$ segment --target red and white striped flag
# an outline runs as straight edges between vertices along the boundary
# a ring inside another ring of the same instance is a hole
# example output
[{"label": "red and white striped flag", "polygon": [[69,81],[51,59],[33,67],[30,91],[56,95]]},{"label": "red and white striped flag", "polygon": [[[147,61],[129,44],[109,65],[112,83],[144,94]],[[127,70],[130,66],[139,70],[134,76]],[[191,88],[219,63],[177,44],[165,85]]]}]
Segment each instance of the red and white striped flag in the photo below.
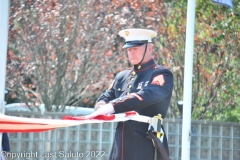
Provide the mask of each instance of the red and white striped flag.
[{"label": "red and white striped flag", "polygon": [[[30,118],[19,117],[13,116],[9,116],[1,114],[0,115],[0,132],[41,132],[49,130],[52,130],[57,128],[74,126],[83,124],[92,123],[116,122],[123,121],[131,120],[135,120],[139,119],[141,121],[143,120],[142,116],[140,116],[137,112],[133,111],[129,111],[131,112],[127,112],[118,114],[104,115],[100,115],[96,117],[90,119],[86,119],[85,116],[76,117],[66,116],[62,118],[64,119],[50,119]],[[147,122],[148,120],[149,119],[144,120]]]}]

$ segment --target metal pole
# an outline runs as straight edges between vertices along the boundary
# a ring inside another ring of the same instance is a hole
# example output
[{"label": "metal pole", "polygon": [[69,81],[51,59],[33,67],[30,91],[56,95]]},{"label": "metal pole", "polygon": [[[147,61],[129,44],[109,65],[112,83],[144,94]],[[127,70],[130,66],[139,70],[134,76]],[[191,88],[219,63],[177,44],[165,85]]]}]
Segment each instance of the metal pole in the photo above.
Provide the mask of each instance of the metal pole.
[{"label": "metal pole", "polygon": [[[9,9],[9,0],[0,0],[0,65],[1,63],[0,72],[0,113],[4,114],[4,103],[5,89],[5,85],[6,67],[6,57],[7,53],[8,35],[8,27]],[[0,133],[0,144],[2,144],[2,133]],[[0,150],[2,150],[2,146],[1,145]]]},{"label": "metal pole", "polygon": [[182,150],[181,159],[184,160],[189,160],[190,158],[190,151],[191,131],[191,118],[192,98],[192,86],[193,66],[193,59],[194,43],[195,15],[195,11],[196,1],[194,0],[188,0],[187,15],[186,35],[185,50],[184,80],[183,99],[183,105],[184,103],[183,110],[182,131]]}]

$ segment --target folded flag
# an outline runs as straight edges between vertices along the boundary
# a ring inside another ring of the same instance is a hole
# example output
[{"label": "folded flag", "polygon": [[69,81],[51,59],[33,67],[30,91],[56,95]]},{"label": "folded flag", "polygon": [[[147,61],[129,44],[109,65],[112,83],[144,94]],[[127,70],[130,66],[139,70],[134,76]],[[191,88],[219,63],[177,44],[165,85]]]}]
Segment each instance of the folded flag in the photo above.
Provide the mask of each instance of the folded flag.
[{"label": "folded flag", "polygon": [[90,119],[86,119],[85,116],[74,117],[68,116],[63,117],[63,119],[50,119],[30,118],[19,117],[13,116],[9,116],[1,114],[0,115],[0,132],[41,132],[49,130],[52,130],[57,128],[74,126],[83,124],[94,123],[114,122],[125,121],[133,119],[138,120],[136,119],[141,119],[141,117],[138,118],[139,114],[138,113],[134,111],[130,111],[130,112],[108,115],[100,115],[96,117]]},{"label": "folded flag", "polygon": [[226,6],[231,8],[232,10],[233,8],[232,0],[213,0],[213,2]]}]

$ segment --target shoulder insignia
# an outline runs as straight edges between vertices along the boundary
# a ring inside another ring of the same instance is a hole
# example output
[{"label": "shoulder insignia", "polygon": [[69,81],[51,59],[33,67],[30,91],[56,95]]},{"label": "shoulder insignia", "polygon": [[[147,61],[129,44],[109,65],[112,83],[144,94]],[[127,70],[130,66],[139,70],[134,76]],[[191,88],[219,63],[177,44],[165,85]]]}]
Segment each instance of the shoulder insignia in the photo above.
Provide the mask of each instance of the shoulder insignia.
[{"label": "shoulder insignia", "polygon": [[165,82],[164,75],[159,75],[154,77],[152,82],[150,83],[153,84],[163,86]]}]

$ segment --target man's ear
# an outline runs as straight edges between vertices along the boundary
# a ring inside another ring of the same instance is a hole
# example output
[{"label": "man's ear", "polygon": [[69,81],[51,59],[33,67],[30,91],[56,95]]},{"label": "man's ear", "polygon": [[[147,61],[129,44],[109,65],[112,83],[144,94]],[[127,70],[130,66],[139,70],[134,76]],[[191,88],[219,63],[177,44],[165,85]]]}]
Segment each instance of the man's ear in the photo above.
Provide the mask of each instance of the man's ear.
[{"label": "man's ear", "polygon": [[152,53],[153,46],[154,45],[150,43],[149,45],[148,43],[148,52],[151,53]]}]

